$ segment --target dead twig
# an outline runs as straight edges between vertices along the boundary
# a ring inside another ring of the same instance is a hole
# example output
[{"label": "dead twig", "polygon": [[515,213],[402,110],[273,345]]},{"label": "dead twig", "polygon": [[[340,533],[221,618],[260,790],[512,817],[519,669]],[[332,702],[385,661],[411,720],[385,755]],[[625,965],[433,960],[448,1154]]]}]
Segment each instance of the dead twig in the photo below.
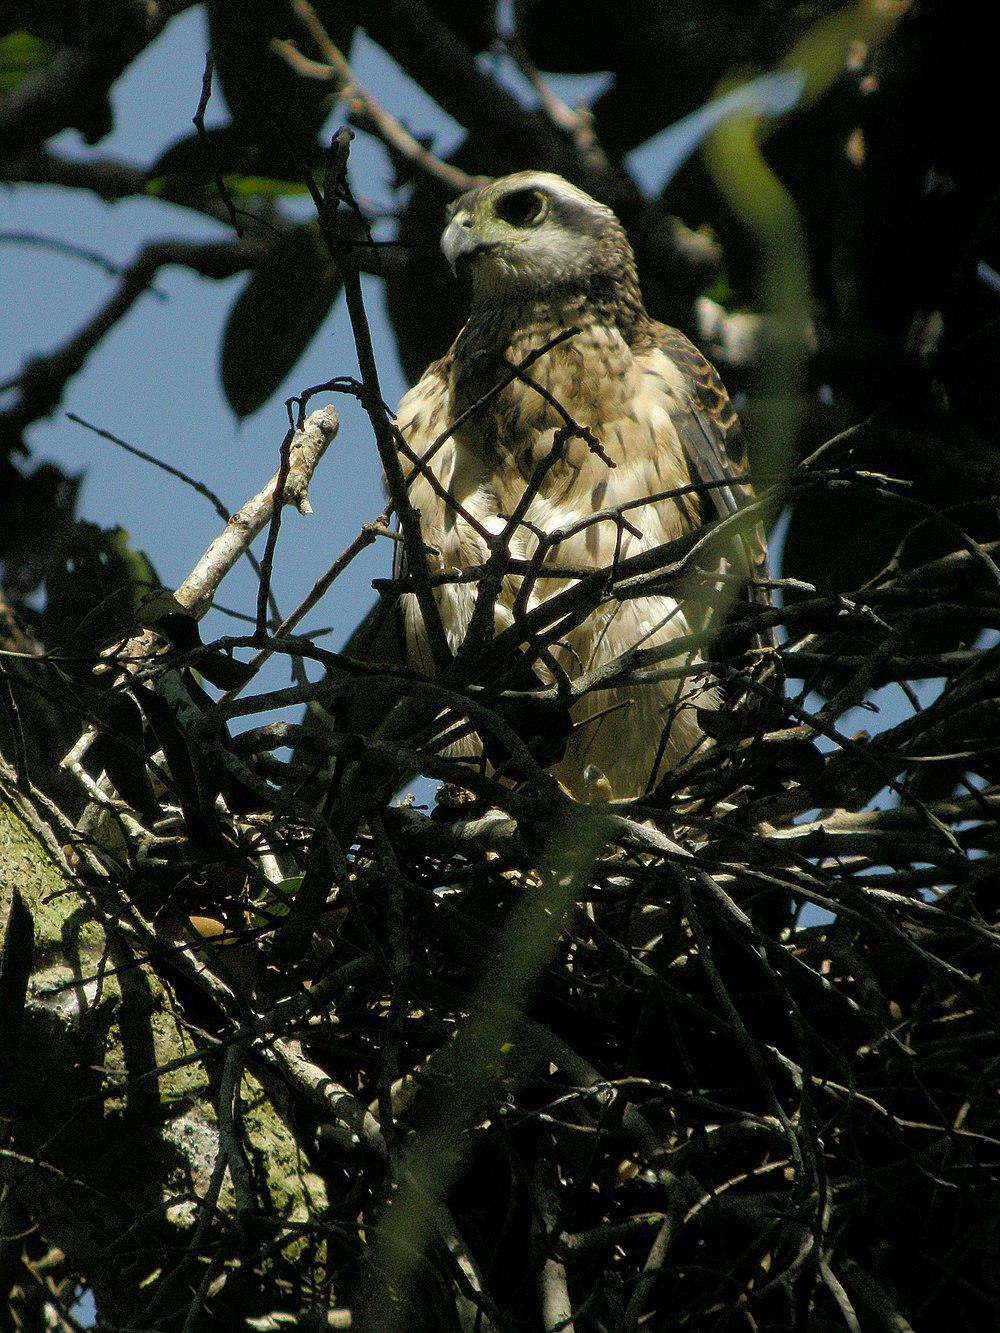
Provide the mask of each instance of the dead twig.
[{"label": "dead twig", "polygon": [[334,84],[336,94],[348,107],[353,125],[375,136],[386,146],[398,164],[404,164],[411,173],[424,173],[460,195],[487,178],[473,176],[438,158],[380,105],[371,93],[359,82],[342,53],[331,39],[312,5],[306,0],[292,0],[292,9],[321,54],[324,63],[320,64],[303,56],[291,42],[279,40],[272,41],[272,49],[304,77],[326,79]]}]

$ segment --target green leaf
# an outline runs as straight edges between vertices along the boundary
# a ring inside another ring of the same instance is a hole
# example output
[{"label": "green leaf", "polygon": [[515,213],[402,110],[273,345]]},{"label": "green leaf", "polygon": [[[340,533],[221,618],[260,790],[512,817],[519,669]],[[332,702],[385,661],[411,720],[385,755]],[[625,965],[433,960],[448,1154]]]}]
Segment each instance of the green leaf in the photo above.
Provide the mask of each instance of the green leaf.
[{"label": "green leaf", "polygon": [[340,277],[313,223],[296,228],[278,241],[247,283],[233,306],[224,335],[221,356],[221,379],[226,396],[238,417],[246,417],[268,400],[297,362],[322,324],[341,287]]},{"label": "green leaf", "polygon": [[54,45],[27,32],[16,31],[0,39],[0,95],[5,95],[17,87],[28,75],[46,66],[56,50]]},{"label": "green leaf", "polygon": [[255,916],[254,926],[266,926],[273,923],[275,918],[281,918],[287,915],[304,878],[304,874],[296,874],[270,886],[261,905],[262,910],[260,915]]},{"label": "green leaf", "polygon": [[[289,177],[289,154],[270,145],[249,141],[241,128],[232,125],[210,127],[202,137],[195,131],[175,141],[149,170],[146,186],[147,194],[177,202],[189,201],[215,189],[214,177],[220,174],[231,195],[243,199],[255,197],[273,198],[296,196],[307,193],[305,183],[296,176]],[[322,153],[318,142],[302,153],[305,164],[314,166]]]},{"label": "green leaf", "polygon": [[223,179],[226,186],[232,196],[238,198],[277,198],[308,195],[308,187],[302,182],[277,179],[258,175],[236,174],[226,174]]}]

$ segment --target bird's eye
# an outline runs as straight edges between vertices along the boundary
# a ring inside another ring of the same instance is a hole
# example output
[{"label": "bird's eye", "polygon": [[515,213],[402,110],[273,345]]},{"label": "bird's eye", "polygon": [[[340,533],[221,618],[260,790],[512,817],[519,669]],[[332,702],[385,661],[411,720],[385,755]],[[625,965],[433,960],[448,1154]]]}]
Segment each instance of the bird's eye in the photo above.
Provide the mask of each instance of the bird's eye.
[{"label": "bird's eye", "polygon": [[542,221],[548,211],[548,201],[542,193],[533,189],[523,189],[504,195],[496,202],[495,209],[497,216],[503,221],[515,226],[535,226]]}]

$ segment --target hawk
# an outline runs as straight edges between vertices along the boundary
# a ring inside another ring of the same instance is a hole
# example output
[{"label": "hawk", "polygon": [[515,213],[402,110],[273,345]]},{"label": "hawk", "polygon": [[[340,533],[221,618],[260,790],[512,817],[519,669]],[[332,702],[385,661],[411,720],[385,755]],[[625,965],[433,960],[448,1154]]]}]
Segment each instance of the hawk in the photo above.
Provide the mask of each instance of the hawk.
[{"label": "hawk", "polygon": [[[450,206],[441,246],[453,269],[468,268],[472,291],[470,316],[446,356],[432,364],[397,409],[402,461],[433,574],[469,570],[489,561],[489,538],[504,531],[543,459],[549,465],[507,543],[512,558],[531,561],[545,536],[573,529],[545,553],[542,572],[518,604],[521,576],[505,576],[493,612],[497,633],[511,624],[517,607],[531,608],[572,586],[581,569],[600,569],[675,539],[752,499],[741,427],[717,373],[683,334],[651,319],[643,307],[632,248],[613,211],[557,175],[530,170],[473,188]],[[712,706],[714,694],[703,670],[683,680],[617,684],[582,695],[572,706],[572,731],[564,755],[551,771],[577,799],[640,797],[703,743],[695,706]],[[536,662],[535,673],[550,682],[562,673],[576,681],[637,647],[654,648],[698,628],[704,616],[672,590],[620,600],[611,595]],[[478,593],[476,581],[436,583],[434,591],[449,646],[457,652],[467,633]],[[429,673],[433,668],[424,621],[412,591],[399,601],[405,660]],[[736,565],[744,578],[766,574],[766,549],[760,532],[736,540]],[[517,375],[511,371],[565,330],[574,330]],[[582,431],[560,436],[561,453],[552,453],[567,416]],[[561,580],[559,568],[577,572]],[[614,516],[624,510],[627,528]]]}]

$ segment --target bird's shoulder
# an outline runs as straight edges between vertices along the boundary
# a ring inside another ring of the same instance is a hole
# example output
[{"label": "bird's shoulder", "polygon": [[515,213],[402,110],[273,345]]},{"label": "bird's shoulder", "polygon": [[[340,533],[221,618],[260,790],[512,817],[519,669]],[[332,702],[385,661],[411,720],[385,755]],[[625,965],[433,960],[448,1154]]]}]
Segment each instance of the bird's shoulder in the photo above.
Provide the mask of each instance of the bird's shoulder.
[{"label": "bird's shoulder", "polygon": [[408,390],[400,401],[396,413],[396,425],[411,447],[415,449],[417,438],[429,432],[438,433],[446,425],[450,379],[453,356],[450,352],[429,365],[419,380]]},{"label": "bird's shoulder", "polygon": [[[737,414],[720,377],[710,362],[681,331],[658,322],[649,320],[634,348],[637,366],[654,375],[662,375],[668,384],[671,416],[689,466],[693,481],[701,486],[702,522],[728,516],[754,501],[754,491],[749,477],[746,439]],[[752,586],[753,599],[766,605],[771,601],[766,585],[770,578],[766,535],[759,521],[741,533],[742,566],[747,575],[758,582]]]},{"label": "bird's shoulder", "polygon": [[[749,483],[746,440],[741,424],[720,376],[713,365],[680,330],[650,319],[645,325],[633,350],[638,367],[648,373],[662,375],[667,382],[676,406],[673,415],[686,451],[697,472],[706,481],[721,481],[723,470],[735,488],[734,497],[753,498]],[[731,502],[714,507],[728,511],[735,507]]]}]

